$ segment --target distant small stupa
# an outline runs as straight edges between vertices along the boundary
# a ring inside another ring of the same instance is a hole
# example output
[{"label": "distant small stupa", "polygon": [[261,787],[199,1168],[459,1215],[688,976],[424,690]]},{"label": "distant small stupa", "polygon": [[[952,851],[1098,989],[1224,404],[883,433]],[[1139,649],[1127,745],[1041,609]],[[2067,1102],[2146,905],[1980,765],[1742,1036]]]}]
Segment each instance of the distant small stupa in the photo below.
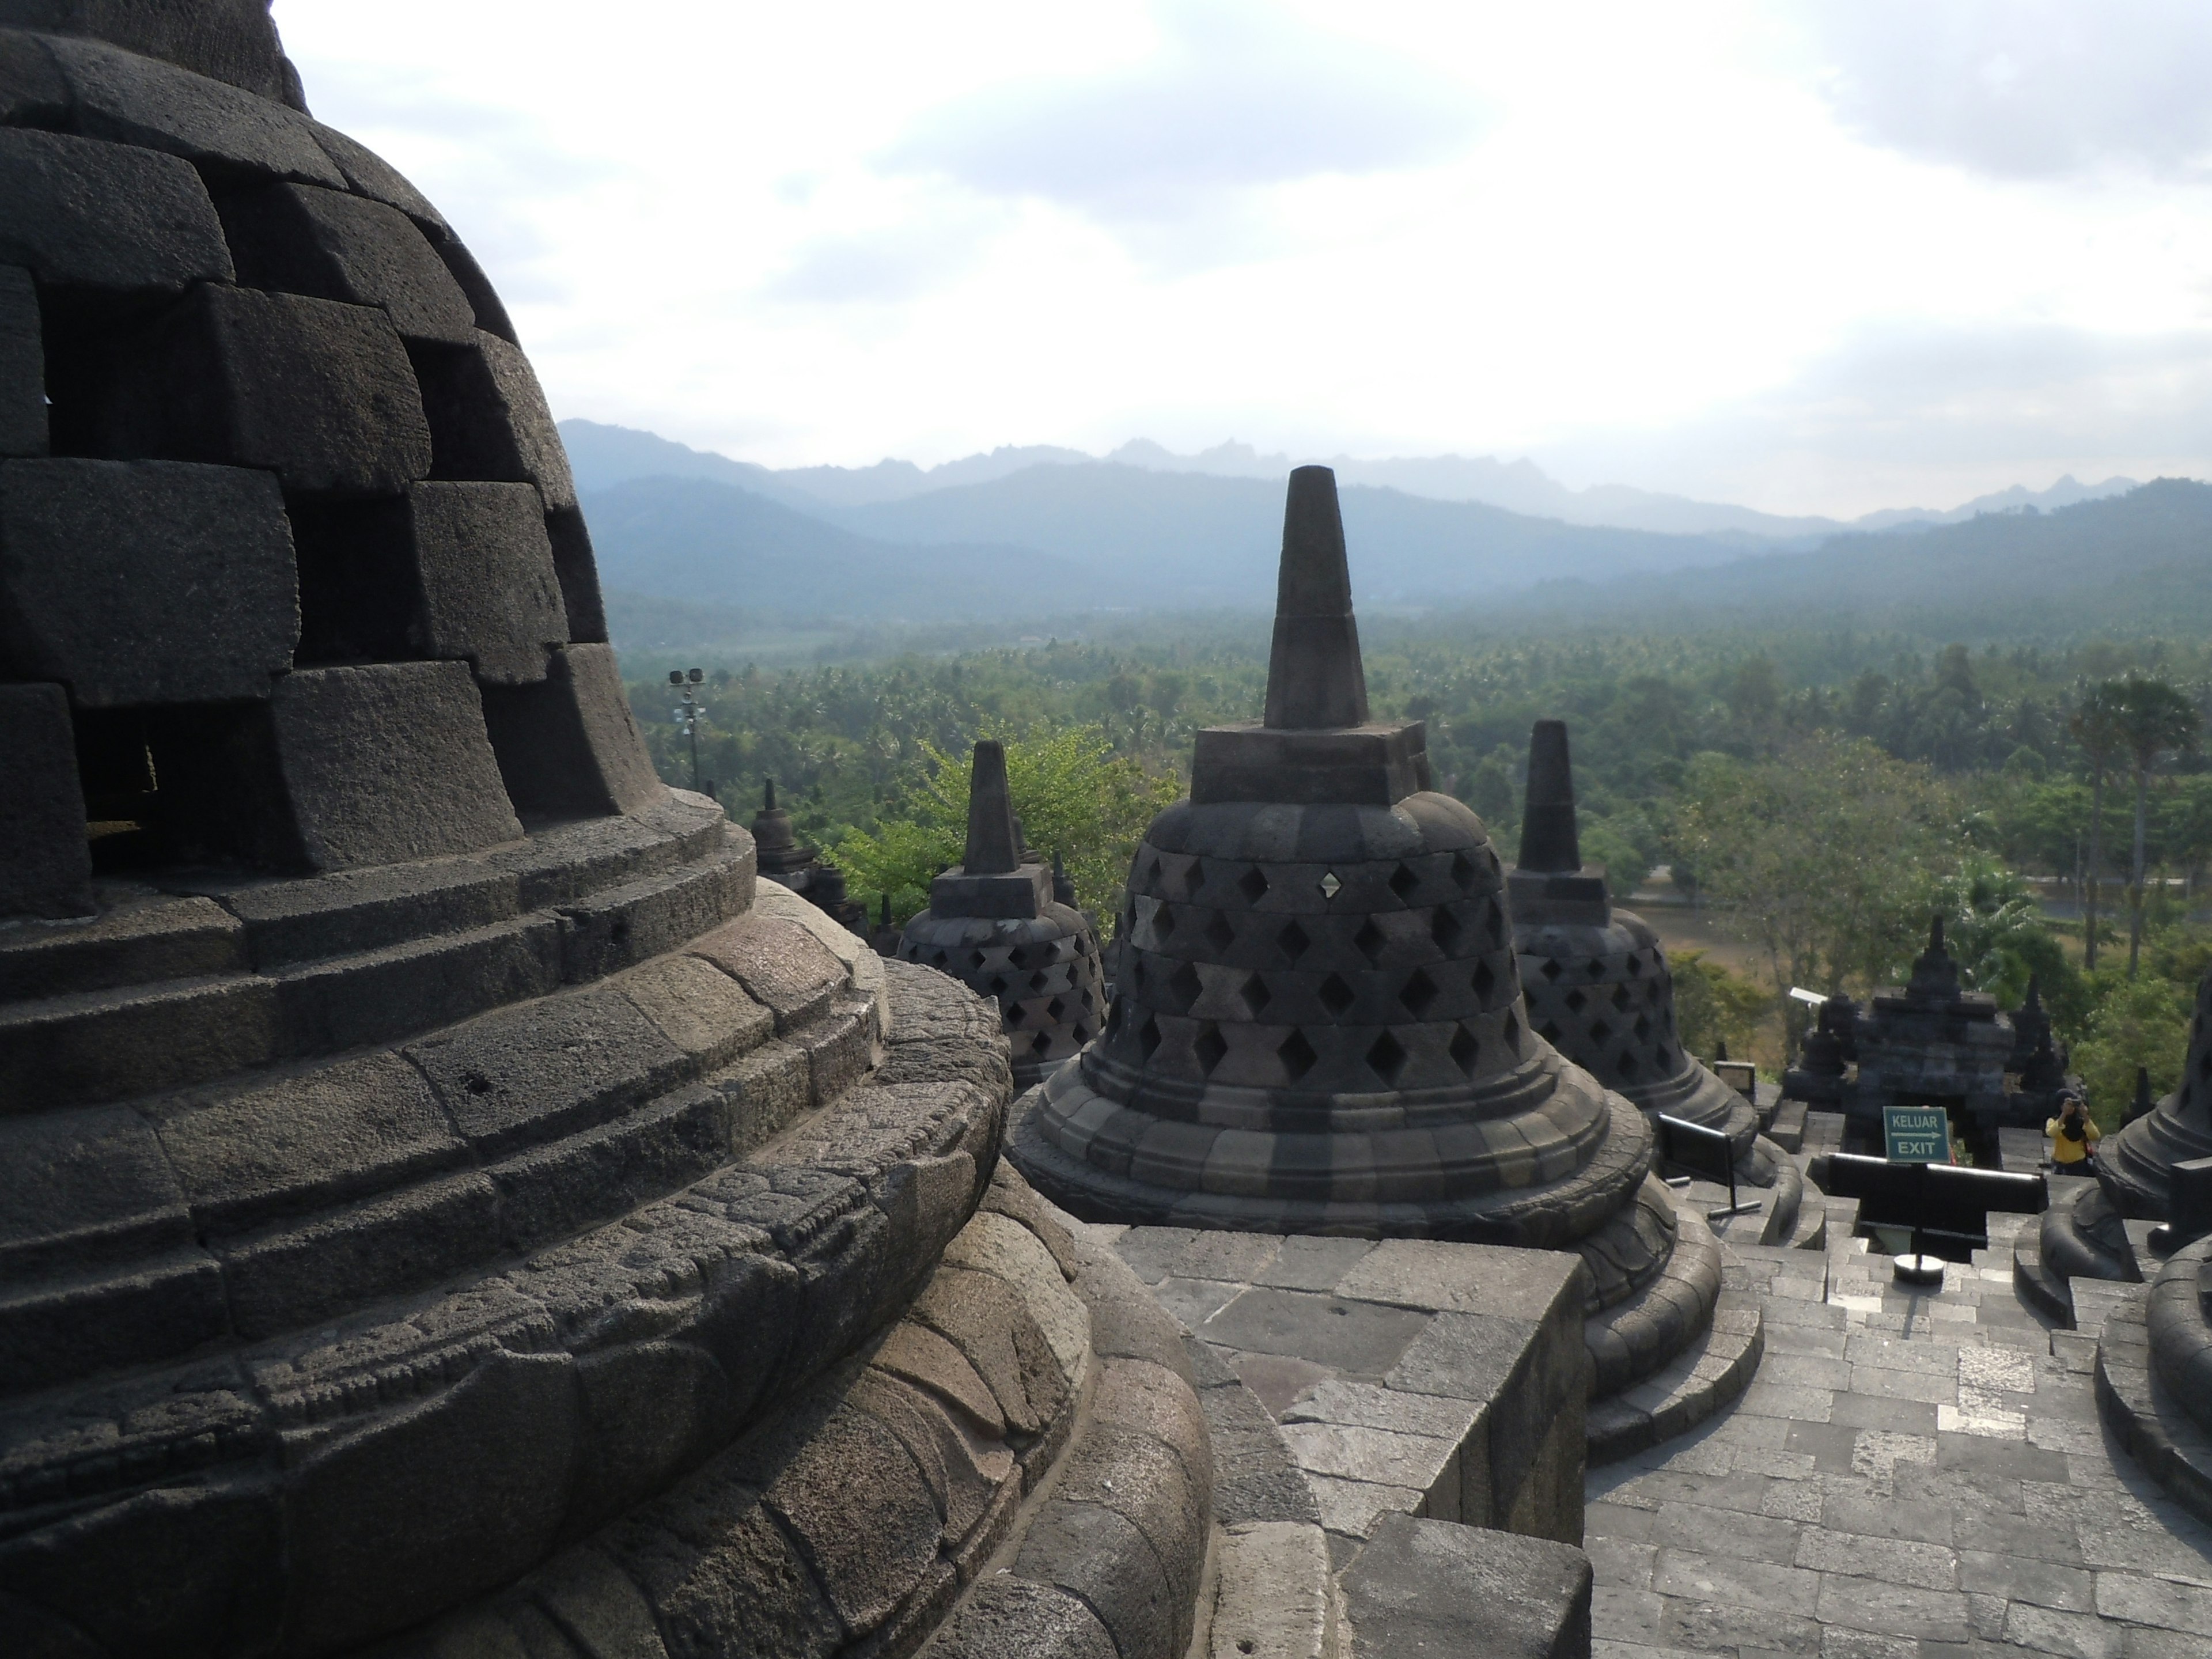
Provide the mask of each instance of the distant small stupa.
[{"label": "distant small stupa", "polygon": [[1054,872],[1024,854],[1018,821],[1012,811],[1003,744],[986,738],[976,743],[972,761],[967,836],[962,864],[934,878],[929,908],[908,921],[897,948],[902,958],[940,969],[998,1002],[1011,1044],[1017,1088],[1034,1085],[1077,1053],[1101,1028],[1107,1000],[1099,951],[1090,925],[1079,910],[1055,897]]}]

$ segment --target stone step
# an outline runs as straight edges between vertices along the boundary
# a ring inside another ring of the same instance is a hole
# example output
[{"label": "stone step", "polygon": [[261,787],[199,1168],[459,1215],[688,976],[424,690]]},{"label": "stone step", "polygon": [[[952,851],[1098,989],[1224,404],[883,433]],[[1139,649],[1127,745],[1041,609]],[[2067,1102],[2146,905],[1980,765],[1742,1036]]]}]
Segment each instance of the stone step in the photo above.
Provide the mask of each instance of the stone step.
[{"label": "stone step", "polygon": [[1723,1292],[1711,1326],[1701,1338],[1659,1371],[1613,1398],[1591,1403],[1587,1412],[1587,1464],[1593,1467],[1620,1460],[1690,1431],[1736,1399],[1748,1384],[1764,1352],[1764,1323],[1755,1295],[1729,1290]]},{"label": "stone step", "polygon": [[476,925],[473,913],[426,927],[425,933],[390,942],[382,926],[361,930],[374,943],[345,954],[301,961],[285,947],[283,963],[265,969],[94,989],[6,1006],[0,1021],[0,1112],[93,1104],[203,1084],[251,1068],[399,1039],[618,971],[696,938],[749,904],[753,885],[750,843],[733,840],[707,858],[619,884],[575,903]]},{"label": "stone step", "polygon": [[1817,1252],[1825,1249],[1828,1236],[1828,1218],[1825,1204],[1816,1202],[1801,1206],[1796,1227],[1789,1242],[1789,1248]]},{"label": "stone step", "polygon": [[2097,1342],[2095,1386],[2100,1416],[2132,1456],[2178,1502],[2204,1520],[2212,1521],[2212,1440],[2167,1390],[2152,1362],[2148,1323],[2150,1285],[2111,1285],[2112,1296],[2096,1298],[2104,1307]]},{"label": "stone step", "polygon": [[1796,1154],[1802,1151],[1808,1103],[1800,1100],[1784,1099],[1780,1102],[1765,1133],[1789,1153]]},{"label": "stone step", "polygon": [[2011,1255],[2014,1285],[2023,1303],[2069,1330],[2075,1327],[2075,1312],[2069,1281],[2045,1267],[2041,1261],[2039,1233],[2025,1230],[2014,1242]]}]

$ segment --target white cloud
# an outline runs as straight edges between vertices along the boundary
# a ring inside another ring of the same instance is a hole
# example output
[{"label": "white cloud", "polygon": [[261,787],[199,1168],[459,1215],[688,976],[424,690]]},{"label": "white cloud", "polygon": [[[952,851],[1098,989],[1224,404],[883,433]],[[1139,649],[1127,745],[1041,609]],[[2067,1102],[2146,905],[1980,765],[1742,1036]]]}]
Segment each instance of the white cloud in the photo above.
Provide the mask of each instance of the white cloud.
[{"label": "white cloud", "polygon": [[1778,510],[1856,512],[1911,497],[1941,506],[2003,483],[2134,468],[2212,471],[2196,340],[2212,325],[2212,216],[2191,168],[2207,126],[2196,99],[2204,30],[2163,0],[2098,11],[2049,0],[1775,9],[1750,0],[1596,0],[1553,8],[1497,0],[1103,0],[1078,8],[999,0],[794,7],[739,0],[635,0],[618,24],[584,0],[278,0],[277,14],[319,112],[378,148],[441,204],[507,295],[556,407],[772,464],[945,459],[1013,441],[1106,449],[1139,434],[1188,451],[1233,436],[1296,454],[1534,453],[1573,477],[1730,494]]},{"label": "white cloud", "polygon": [[2121,163],[2202,179],[2212,157],[2212,104],[2204,95],[2212,74],[2212,9],[2197,0],[1854,0],[1841,5],[1814,2],[1802,14],[1839,114],[1868,137],[1911,155],[1964,165],[2002,177],[2042,178]]},{"label": "white cloud", "polygon": [[1434,165],[1464,149],[1483,125],[1483,106],[1473,90],[1413,56],[1325,30],[1281,8],[1248,0],[1161,0],[1155,11],[1156,42],[1141,58],[1092,72],[1025,76],[980,89],[922,113],[883,157],[889,169],[940,174],[981,192],[1054,201],[1113,224],[1158,222],[1217,208],[1226,193],[1331,173],[1358,175]]}]

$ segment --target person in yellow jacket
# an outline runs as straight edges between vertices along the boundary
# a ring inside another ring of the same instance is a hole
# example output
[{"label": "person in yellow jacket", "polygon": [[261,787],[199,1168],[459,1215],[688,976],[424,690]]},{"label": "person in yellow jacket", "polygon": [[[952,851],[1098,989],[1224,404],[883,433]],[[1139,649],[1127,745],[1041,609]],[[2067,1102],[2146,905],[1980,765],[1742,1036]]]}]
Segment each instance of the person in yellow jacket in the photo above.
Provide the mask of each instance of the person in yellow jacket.
[{"label": "person in yellow jacket", "polygon": [[2080,1096],[2069,1093],[2064,1097],[2059,1115],[2046,1121],[2045,1133],[2054,1143],[2054,1163],[2061,1172],[2086,1176],[2094,1170],[2094,1147],[2101,1133],[2087,1111]]}]

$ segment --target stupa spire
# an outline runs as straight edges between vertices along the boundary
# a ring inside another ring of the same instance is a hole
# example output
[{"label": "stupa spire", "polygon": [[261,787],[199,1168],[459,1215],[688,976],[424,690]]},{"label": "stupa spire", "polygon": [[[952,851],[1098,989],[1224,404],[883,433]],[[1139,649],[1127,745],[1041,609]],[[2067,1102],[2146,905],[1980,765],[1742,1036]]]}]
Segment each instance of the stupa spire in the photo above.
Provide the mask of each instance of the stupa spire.
[{"label": "stupa spire", "polygon": [[1528,774],[1518,861],[1521,869],[1548,872],[1575,872],[1581,868],[1567,727],[1563,720],[1538,720],[1532,729]]},{"label": "stupa spire", "polygon": [[1291,730],[1342,728],[1366,724],[1369,708],[1350,586],[1344,533],[1334,472],[1318,465],[1297,468],[1290,474],[1264,721],[1266,728]]},{"label": "stupa spire", "polygon": [[999,740],[981,739],[975,743],[971,766],[970,799],[963,868],[969,876],[1011,873],[1019,868],[1019,841],[1012,809],[1003,744]]}]

